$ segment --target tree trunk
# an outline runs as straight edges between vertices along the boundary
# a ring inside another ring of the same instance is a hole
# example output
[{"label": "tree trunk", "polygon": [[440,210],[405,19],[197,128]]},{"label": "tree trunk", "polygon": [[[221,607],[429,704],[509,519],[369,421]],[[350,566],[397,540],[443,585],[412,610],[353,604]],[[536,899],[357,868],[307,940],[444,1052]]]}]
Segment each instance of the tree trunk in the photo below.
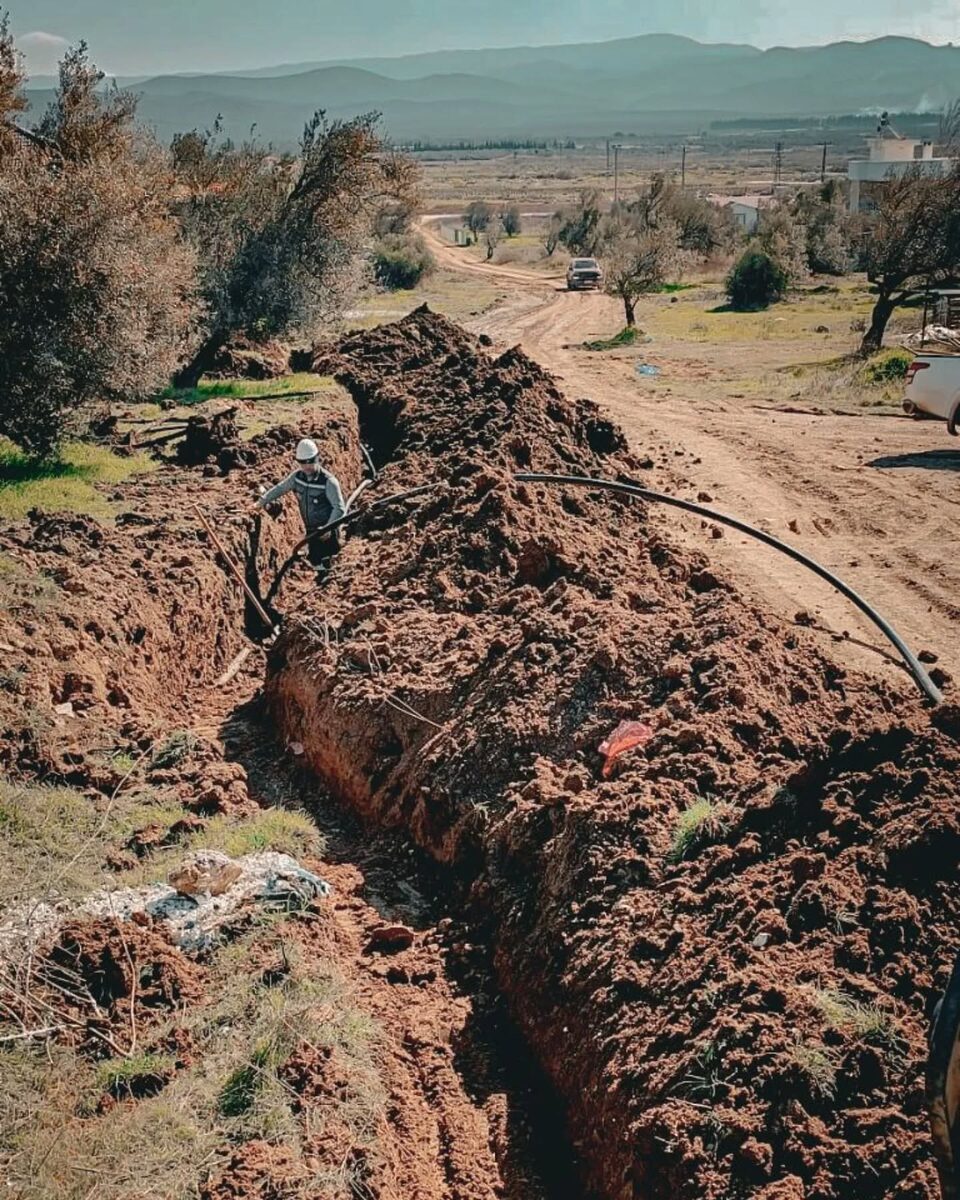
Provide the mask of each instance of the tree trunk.
[{"label": "tree trunk", "polygon": [[218,332],[209,336],[199,347],[192,358],[177,371],[173,378],[173,385],[177,388],[195,388],[203,375],[212,366],[218,352],[226,344],[227,338],[226,333]]},{"label": "tree trunk", "polygon": [[881,293],[873,309],[870,324],[863,337],[859,351],[861,356],[866,357],[880,350],[882,345],[884,333],[891,316],[897,306],[897,302],[889,295]]},{"label": "tree trunk", "polygon": [[635,316],[636,300],[632,297],[625,295],[622,298],[624,303],[626,324],[628,328],[635,328]]}]

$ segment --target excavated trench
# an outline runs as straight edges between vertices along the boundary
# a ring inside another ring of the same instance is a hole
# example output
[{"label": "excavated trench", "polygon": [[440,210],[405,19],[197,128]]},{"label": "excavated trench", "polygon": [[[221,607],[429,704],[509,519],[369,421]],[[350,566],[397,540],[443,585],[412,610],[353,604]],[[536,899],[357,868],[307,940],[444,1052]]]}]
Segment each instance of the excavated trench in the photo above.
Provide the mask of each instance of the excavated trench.
[{"label": "excavated trench", "polygon": [[[322,592],[305,594],[270,655],[265,696],[271,721],[338,802],[378,829],[401,830],[446,869],[474,943],[488,947],[497,989],[563,1110],[588,1191],[616,1199],[756,1197],[774,1200],[936,1196],[920,1083],[927,1017],[947,973],[960,900],[952,880],[960,839],[957,710],[946,705],[931,718],[912,696],[842,670],[805,634],[743,597],[700,556],[678,551],[641,505],[591,494],[568,496],[515,484],[517,469],[628,477],[640,469],[619,432],[587,402],[569,403],[549,377],[516,350],[494,359],[451,324],[422,310],[394,326],[348,337],[315,364],[345,385],[356,402],[361,435],[377,456],[385,492],[437,480],[437,493],[368,514],[356,523]],[[623,720],[645,722],[644,744],[614,763],[597,748]]]},{"label": "excavated trench", "polygon": [[[412,1028],[417,1029],[416,1009],[434,1002],[414,987],[419,972],[429,971],[417,948],[436,941],[442,948],[445,981],[470,1004],[470,1017],[453,1036],[451,1064],[461,1086],[484,1115],[496,1169],[488,1178],[467,1180],[448,1164],[464,1158],[469,1147],[456,1145],[463,1131],[450,1124],[440,1142],[448,1180],[444,1196],[500,1196],[507,1200],[579,1200],[583,1195],[580,1166],[565,1129],[563,1109],[553,1089],[522,1038],[497,985],[489,948],[467,912],[462,878],[440,867],[401,830],[379,830],[358,819],[313,773],[298,768],[275,742],[275,725],[256,702],[231,713],[220,731],[231,760],[243,766],[252,795],[262,804],[273,805],[292,793],[309,810],[325,840],[324,862],[327,872],[341,868],[363,875],[362,898],[391,928],[399,925],[415,932],[415,947],[391,966],[387,975],[412,1011]],[[430,1098],[434,1090],[429,1081],[431,1046],[414,1041],[409,1048],[415,1057],[423,1056],[424,1090]],[[442,1131],[449,1118],[438,1095],[436,1119]]]},{"label": "excavated trench", "polygon": [[[70,709],[43,743],[17,741],[15,702],[1,709],[0,762],[20,774],[78,788],[109,809],[124,780],[121,767],[97,754],[102,745],[139,758],[165,743],[171,730],[188,730],[197,743],[175,767],[150,768],[149,783],[184,812],[168,829],[159,816],[122,843],[105,843],[110,871],[149,865],[153,852],[170,852],[180,833],[218,820],[241,835],[259,807],[308,803],[327,842],[323,862],[309,864],[332,880],[334,896],[283,933],[318,969],[342,975],[350,1004],[381,1031],[372,1068],[385,1099],[374,1152],[337,1117],[342,1090],[365,1085],[367,1068],[340,1080],[291,1058],[290,1069],[301,1068],[303,1128],[322,1165],[343,1154],[371,1154],[371,1186],[393,1194],[468,1200],[571,1200],[580,1194],[578,1169],[552,1086],[523,1041],[496,982],[489,941],[467,915],[468,873],[439,870],[402,831],[380,835],[346,817],[344,807],[301,770],[251,697],[259,678],[242,629],[259,636],[263,629],[195,513],[183,511],[184,469],[178,466],[136,483],[113,497],[122,508],[109,538],[94,521],[59,519],[25,524],[0,540],[25,571],[61,580],[64,595],[42,622],[0,616],[0,640],[16,641],[30,670],[24,686]],[[225,477],[198,462],[189,483],[219,542],[257,593],[273,579],[299,535],[299,518],[289,505],[278,521],[250,522],[239,513],[238,490],[279,476],[297,430],[278,431],[246,446],[257,471]],[[230,1146],[208,1178],[193,1180],[205,1197],[295,1194],[298,1157],[293,1145],[270,1146],[256,1140]],[[326,463],[351,490],[362,472],[357,408],[333,399],[324,408],[326,423],[316,433]],[[288,625],[318,626],[314,572],[295,567],[280,594]],[[397,953],[370,949],[376,930],[403,922],[413,933],[413,945]],[[216,964],[176,958],[196,987],[197,1013],[215,996],[200,997]],[[346,556],[377,539],[371,520],[346,542]],[[259,956],[270,948],[260,945],[239,967],[255,993]],[[144,935],[143,955],[171,952],[165,938]],[[141,1031],[147,1048],[151,1014],[144,1011]]]}]

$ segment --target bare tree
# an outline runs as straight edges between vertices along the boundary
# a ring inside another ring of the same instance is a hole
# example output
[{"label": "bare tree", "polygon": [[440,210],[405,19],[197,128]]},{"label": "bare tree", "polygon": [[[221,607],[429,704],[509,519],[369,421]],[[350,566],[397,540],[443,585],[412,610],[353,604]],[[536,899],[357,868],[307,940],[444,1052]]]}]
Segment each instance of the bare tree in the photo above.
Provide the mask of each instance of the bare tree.
[{"label": "bare tree", "polygon": [[490,220],[484,232],[484,239],[486,247],[486,260],[491,260],[497,247],[501,241],[504,235],[504,227],[499,218]]},{"label": "bare tree", "polygon": [[921,287],[953,281],[960,272],[960,168],[943,177],[925,175],[914,169],[902,177],[887,179],[878,190],[876,213],[865,223],[860,240],[861,261],[869,280],[877,289],[877,298],[868,328],[862,340],[860,352],[867,355],[879,349],[889,320],[896,308]]},{"label": "bare tree", "polygon": [[273,154],[269,148],[249,141],[239,146],[220,138],[220,130],[187,133],[174,141],[173,154],[180,198],[176,207],[188,241],[195,248],[200,264],[200,290],[207,315],[207,332],[196,354],[175,378],[180,386],[194,386],[220,349],[236,333],[261,341],[297,330],[310,330],[339,312],[360,282],[365,238],[388,202],[403,206],[417,173],[409,159],[386,152],[378,132],[378,114],[368,114],[349,121],[330,121],[319,111],[305,127],[298,158]]},{"label": "bare tree", "polygon": [[475,242],[481,233],[485,231],[493,218],[493,211],[490,205],[484,201],[472,201],[463,217],[464,223],[473,235]]},{"label": "bare tree", "polygon": [[[48,457],[97,403],[147,398],[164,385],[188,348],[195,318],[193,254],[183,244],[168,205],[170,181],[166,155],[133,125],[133,107],[124,106],[125,119],[116,120],[116,106],[99,92],[101,78],[80,47],[70,51],[63,62],[57,96],[43,122],[45,142],[29,155],[0,155],[0,431],[30,453]],[[9,50],[0,51],[8,65]]]},{"label": "bare tree", "polygon": [[545,251],[548,257],[552,257],[560,241],[560,237],[562,226],[562,218],[560,214],[555,214],[551,219],[541,239],[543,243]]},{"label": "bare tree", "polygon": [[604,257],[607,293],[620,298],[624,305],[626,325],[632,329],[636,325],[635,312],[637,301],[641,295],[655,290],[666,282],[679,265],[678,227],[666,220],[655,226],[644,226],[642,222],[637,221],[623,227],[611,238]]}]

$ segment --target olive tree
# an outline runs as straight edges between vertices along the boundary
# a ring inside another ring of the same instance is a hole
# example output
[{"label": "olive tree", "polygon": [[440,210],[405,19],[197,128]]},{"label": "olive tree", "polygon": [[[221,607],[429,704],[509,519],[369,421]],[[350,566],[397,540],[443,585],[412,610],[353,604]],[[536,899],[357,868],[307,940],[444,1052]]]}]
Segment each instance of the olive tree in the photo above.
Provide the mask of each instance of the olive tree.
[{"label": "olive tree", "polygon": [[268,147],[251,142],[237,145],[221,138],[219,129],[202,133],[194,130],[175,139],[172,150],[177,182],[177,211],[186,239],[199,259],[199,289],[206,313],[204,336],[196,353],[175,378],[180,386],[194,386],[219,351],[237,333],[261,341],[299,331],[308,332],[340,312],[361,283],[366,239],[390,200],[402,210],[406,193],[415,187],[416,171],[409,159],[389,152],[378,131],[379,115],[371,112],[348,121],[331,121],[319,110],[305,127],[298,156],[278,155]]},{"label": "olive tree", "polygon": [[518,235],[522,232],[522,216],[519,206],[515,205],[510,205],[500,213],[500,219],[505,233],[507,237],[511,238]]},{"label": "olive tree", "polygon": [[953,281],[960,272],[960,168],[941,176],[924,175],[915,167],[901,177],[888,179],[878,188],[875,213],[866,220],[860,238],[861,264],[877,294],[870,322],[861,342],[860,352],[865,356],[880,349],[888,322],[896,308],[920,288]]},{"label": "olive tree", "polygon": [[554,220],[557,227],[557,237],[560,243],[574,255],[594,256],[599,252],[604,238],[603,223],[604,215],[600,193],[595,191],[582,191],[579,196],[576,204],[557,213]]},{"label": "olive tree", "polygon": [[[168,209],[170,181],[167,158],[134,124],[135,100],[119,92],[101,92],[103,76],[89,62],[84,44],[68,52],[60,66],[59,86],[27,152],[0,155],[0,431],[29,453],[48,457],[97,403],[147,398],[165,384],[189,347],[196,311],[192,295],[194,262]],[[0,27],[0,121],[19,110],[18,66],[5,21]]]},{"label": "olive tree", "polygon": [[493,210],[487,202],[478,200],[471,202],[463,216],[463,221],[467,228],[473,235],[475,240],[485,231],[492,220],[494,215]]}]

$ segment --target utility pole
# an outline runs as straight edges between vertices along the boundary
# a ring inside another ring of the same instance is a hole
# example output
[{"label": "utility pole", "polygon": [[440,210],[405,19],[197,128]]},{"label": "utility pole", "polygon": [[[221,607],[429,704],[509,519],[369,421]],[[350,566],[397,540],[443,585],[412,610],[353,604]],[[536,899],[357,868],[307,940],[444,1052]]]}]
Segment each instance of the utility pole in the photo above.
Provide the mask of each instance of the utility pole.
[{"label": "utility pole", "polygon": [[783,150],[783,142],[777,141],[775,148],[774,162],[775,166],[775,178],[774,180],[775,186],[781,184],[782,174]]},{"label": "utility pole", "polygon": [[681,178],[681,186],[683,191],[685,189],[686,177],[686,166],[687,148],[685,144],[682,147]]},{"label": "utility pole", "polygon": [[619,199],[619,153],[623,146],[618,143],[614,143],[612,147],[614,154],[614,208],[618,207]]},{"label": "utility pole", "polygon": [[611,167],[610,158],[611,145],[609,137],[606,140],[606,173],[609,178],[610,172],[610,165]]},{"label": "utility pole", "polygon": [[822,145],[821,183],[824,183],[826,178],[827,154],[827,150],[831,143],[825,141]]}]

